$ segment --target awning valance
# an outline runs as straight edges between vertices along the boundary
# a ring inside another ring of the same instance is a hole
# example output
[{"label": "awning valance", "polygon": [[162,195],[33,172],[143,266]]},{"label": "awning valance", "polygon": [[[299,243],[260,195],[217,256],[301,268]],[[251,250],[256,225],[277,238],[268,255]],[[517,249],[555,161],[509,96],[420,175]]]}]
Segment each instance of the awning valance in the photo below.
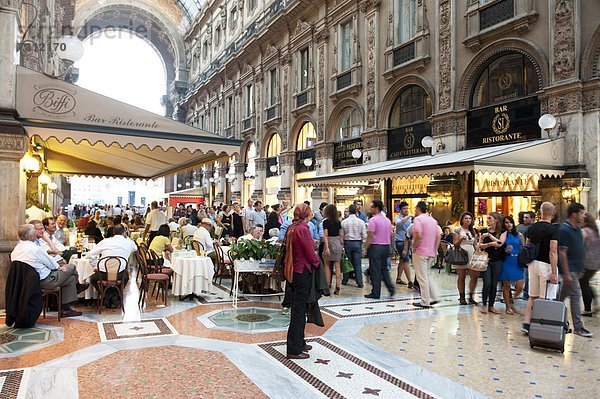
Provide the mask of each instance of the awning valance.
[{"label": "awning valance", "polygon": [[17,108],[19,119],[29,136],[45,147],[45,155],[49,171],[53,173],[125,177],[154,178],[196,164],[207,162],[239,152],[241,141],[222,137],[132,106],[65,82],[19,66],[17,72]]},{"label": "awning valance", "polygon": [[433,156],[424,156],[367,164],[306,179],[299,180],[298,184],[302,186],[327,186],[331,185],[344,186],[355,186],[361,183],[365,184],[370,180],[379,179],[424,176],[438,176],[458,174],[469,172],[499,172],[516,175],[527,173],[534,173],[543,176],[562,176],[564,172],[564,158],[563,139],[553,141],[549,140],[542,140],[492,147],[473,149],[448,153],[440,153]]}]

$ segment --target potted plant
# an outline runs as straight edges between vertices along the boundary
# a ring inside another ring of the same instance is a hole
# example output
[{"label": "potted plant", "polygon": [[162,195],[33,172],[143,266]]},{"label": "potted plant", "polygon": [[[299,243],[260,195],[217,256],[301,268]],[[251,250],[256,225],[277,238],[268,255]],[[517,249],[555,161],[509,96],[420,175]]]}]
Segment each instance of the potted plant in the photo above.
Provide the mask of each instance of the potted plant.
[{"label": "potted plant", "polygon": [[274,265],[274,261],[279,251],[279,246],[269,241],[263,240],[246,240],[242,239],[231,245],[230,252],[231,258],[234,262],[236,269],[240,270],[246,268],[257,269],[261,263],[266,266]]}]

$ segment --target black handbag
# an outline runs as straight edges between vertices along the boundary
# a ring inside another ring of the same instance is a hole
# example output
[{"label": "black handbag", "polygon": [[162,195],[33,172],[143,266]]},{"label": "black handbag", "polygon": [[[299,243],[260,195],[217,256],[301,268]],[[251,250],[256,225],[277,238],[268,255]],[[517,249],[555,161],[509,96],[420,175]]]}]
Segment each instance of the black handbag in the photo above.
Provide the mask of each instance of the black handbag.
[{"label": "black handbag", "polygon": [[537,245],[533,243],[528,243],[523,245],[518,255],[518,262],[521,266],[525,267],[537,258],[539,250]]},{"label": "black handbag", "polygon": [[469,259],[468,252],[459,246],[452,245],[448,249],[444,259],[446,262],[452,265],[456,265],[460,266],[469,264]]}]

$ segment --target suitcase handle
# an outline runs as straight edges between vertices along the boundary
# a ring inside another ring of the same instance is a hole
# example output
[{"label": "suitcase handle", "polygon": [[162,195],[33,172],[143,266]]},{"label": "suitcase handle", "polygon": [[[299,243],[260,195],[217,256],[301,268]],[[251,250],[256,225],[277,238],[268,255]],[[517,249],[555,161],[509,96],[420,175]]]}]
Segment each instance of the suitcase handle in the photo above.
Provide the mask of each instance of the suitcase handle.
[{"label": "suitcase handle", "polygon": [[561,296],[561,289],[562,285],[560,281],[558,281],[555,285],[558,285],[557,296],[554,298],[548,298],[548,287],[550,284],[554,284],[555,283],[551,283],[550,280],[547,280],[546,283],[545,289],[545,293],[544,298],[551,300],[558,301],[560,300]]}]

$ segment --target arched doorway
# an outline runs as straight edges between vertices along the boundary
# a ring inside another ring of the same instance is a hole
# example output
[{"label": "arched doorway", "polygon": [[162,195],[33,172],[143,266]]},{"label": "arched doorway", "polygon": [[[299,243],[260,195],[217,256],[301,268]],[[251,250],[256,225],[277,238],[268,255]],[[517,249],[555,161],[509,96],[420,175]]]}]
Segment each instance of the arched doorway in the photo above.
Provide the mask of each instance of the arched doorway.
[{"label": "arched doorway", "polygon": [[277,194],[279,192],[281,185],[281,178],[279,170],[278,158],[281,151],[281,139],[278,133],[274,133],[268,141],[266,154],[267,160],[266,180],[265,189],[265,204],[272,205],[278,203]]},{"label": "arched doorway", "polygon": [[[536,94],[540,89],[535,67],[531,59],[527,54],[519,52],[504,52],[491,57],[482,67],[476,76],[469,100],[469,109],[467,113],[467,148],[488,147],[540,139],[542,134],[538,124],[540,114],[540,102]],[[494,173],[480,172],[474,173],[474,207],[477,224],[483,224],[486,215],[491,211],[513,216],[517,220],[519,212],[533,210],[535,202],[541,200],[538,184],[540,176],[534,173],[529,173],[525,171],[518,176],[500,172]]]},{"label": "arched doorway", "polygon": [[299,179],[315,177],[316,173],[316,151],[314,147],[317,139],[316,132],[314,126],[311,122],[306,122],[301,128],[298,134],[296,144],[296,160],[295,169],[296,173],[295,178],[294,203],[297,204],[306,201],[306,200],[311,201],[311,197],[312,187],[302,187],[297,184]]}]

